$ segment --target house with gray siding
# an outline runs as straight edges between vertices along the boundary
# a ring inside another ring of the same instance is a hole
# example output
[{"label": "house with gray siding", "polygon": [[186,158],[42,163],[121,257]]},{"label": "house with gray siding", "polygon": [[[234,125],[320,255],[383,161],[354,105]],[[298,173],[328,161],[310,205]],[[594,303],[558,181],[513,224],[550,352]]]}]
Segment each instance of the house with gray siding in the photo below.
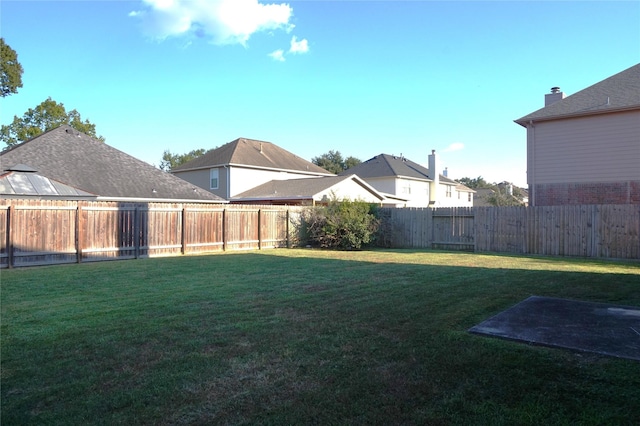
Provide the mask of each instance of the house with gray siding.
[{"label": "house with gray siding", "polygon": [[220,197],[230,199],[255,187],[274,180],[282,180],[312,178],[331,176],[335,175],[320,167],[289,152],[270,142],[244,138],[240,138],[211,150],[199,157],[194,159],[171,170],[172,174]]},{"label": "house with gray siding", "polygon": [[565,96],[559,87],[553,87],[545,97],[545,107],[514,121],[526,129],[527,147],[527,181],[529,189],[529,201],[531,206],[585,204],[640,204],[640,63],[569,96]]}]

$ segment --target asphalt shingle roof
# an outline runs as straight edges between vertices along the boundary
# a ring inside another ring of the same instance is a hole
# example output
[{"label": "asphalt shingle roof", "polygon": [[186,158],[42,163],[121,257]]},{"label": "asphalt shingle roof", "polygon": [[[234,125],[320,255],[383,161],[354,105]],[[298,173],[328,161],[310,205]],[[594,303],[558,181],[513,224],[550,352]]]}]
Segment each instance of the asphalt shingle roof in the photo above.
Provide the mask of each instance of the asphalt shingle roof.
[{"label": "asphalt shingle roof", "polygon": [[[338,174],[343,175],[355,174],[363,179],[387,177],[404,177],[425,180],[433,180],[434,174],[427,168],[404,157],[385,154],[380,154],[366,161],[352,167]],[[440,174],[439,179],[441,183],[446,183],[454,185],[460,185],[456,182]]]},{"label": "asphalt shingle roof", "polygon": [[214,149],[210,150],[201,156],[177,167],[172,171],[182,171],[205,168],[216,167],[224,165],[240,165],[257,167],[269,169],[295,171],[319,175],[333,175],[326,170],[270,142],[243,138],[239,138],[233,141]]},{"label": "asphalt shingle roof", "polygon": [[640,63],[565,98],[514,121],[524,127],[528,121],[548,120],[566,117],[604,113],[640,108]]},{"label": "asphalt shingle roof", "polygon": [[85,134],[79,132],[66,124],[40,135],[19,145],[0,153],[0,169],[5,170],[18,164],[24,164],[34,169],[41,175],[89,193],[108,198],[121,198],[206,201],[213,202],[227,202],[213,194],[116,149]]},{"label": "asphalt shingle roof", "polygon": [[315,195],[332,187],[341,182],[350,179],[354,177],[350,174],[348,175],[319,177],[315,178],[307,178],[283,180],[272,180],[235,196],[234,199],[258,198],[272,199],[293,198],[311,198]]}]

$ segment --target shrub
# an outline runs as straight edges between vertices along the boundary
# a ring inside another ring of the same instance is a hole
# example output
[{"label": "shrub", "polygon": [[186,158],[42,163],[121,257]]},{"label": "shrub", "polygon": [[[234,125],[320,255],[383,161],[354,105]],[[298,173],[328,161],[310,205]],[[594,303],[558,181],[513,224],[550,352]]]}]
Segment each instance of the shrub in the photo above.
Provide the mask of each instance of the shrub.
[{"label": "shrub", "polygon": [[303,226],[305,235],[309,244],[325,248],[359,249],[364,245],[372,242],[380,222],[375,217],[375,207],[363,201],[337,200],[334,196],[326,206],[318,206],[310,209],[305,213]]}]

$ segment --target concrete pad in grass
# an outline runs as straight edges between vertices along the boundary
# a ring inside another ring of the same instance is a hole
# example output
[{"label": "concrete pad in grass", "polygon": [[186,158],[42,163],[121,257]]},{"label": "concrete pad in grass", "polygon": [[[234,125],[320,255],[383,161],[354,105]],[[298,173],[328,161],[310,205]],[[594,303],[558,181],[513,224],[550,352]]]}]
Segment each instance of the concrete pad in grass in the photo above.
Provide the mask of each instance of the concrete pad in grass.
[{"label": "concrete pad in grass", "polygon": [[510,339],[529,343],[589,352],[627,359],[640,360],[640,307],[606,304],[536,296],[531,297],[469,329],[473,333]]}]

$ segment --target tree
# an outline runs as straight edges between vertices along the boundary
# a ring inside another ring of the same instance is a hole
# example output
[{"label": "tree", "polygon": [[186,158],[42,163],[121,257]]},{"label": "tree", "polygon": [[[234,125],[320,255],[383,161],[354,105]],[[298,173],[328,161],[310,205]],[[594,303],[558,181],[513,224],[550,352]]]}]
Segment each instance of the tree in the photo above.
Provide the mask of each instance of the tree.
[{"label": "tree", "polygon": [[4,38],[0,38],[0,73],[1,95],[3,98],[11,94],[17,93],[18,89],[23,86],[22,81],[23,68],[18,61],[17,53],[7,44],[5,42]]},{"label": "tree", "polygon": [[493,194],[492,194],[487,198],[487,202],[491,205],[496,206],[519,206],[523,205],[522,200],[514,196],[509,194],[505,191],[498,187],[496,187]]},{"label": "tree", "polygon": [[484,178],[483,179],[481,175],[476,178],[472,178],[466,177],[456,180],[460,183],[468,187],[473,189],[482,188],[492,187],[493,185],[486,182]]},{"label": "tree", "polygon": [[75,109],[67,113],[66,109],[62,103],[58,103],[49,97],[34,109],[30,109],[20,118],[14,116],[13,122],[9,125],[3,125],[0,129],[0,140],[10,147],[19,143],[23,142],[49,130],[59,127],[61,125],[66,124],[81,132],[104,142],[106,140],[101,136],[97,136],[95,126],[88,120],[82,120],[79,112]]},{"label": "tree", "polygon": [[196,149],[184,154],[172,154],[169,150],[165,150],[163,154],[162,160],[159,166],[161,170],[166,171],[170,171],[175,168],[204,154],[207,151],[204,149]]},{"label": "tree", "polygon": [[330,150],[326,153],[312,159],[312,163],[319,166],[332,173],[337,174],[349,168],[361,163],[359,159],[351,156],[345,159],[344,159],[339,151]]}]

